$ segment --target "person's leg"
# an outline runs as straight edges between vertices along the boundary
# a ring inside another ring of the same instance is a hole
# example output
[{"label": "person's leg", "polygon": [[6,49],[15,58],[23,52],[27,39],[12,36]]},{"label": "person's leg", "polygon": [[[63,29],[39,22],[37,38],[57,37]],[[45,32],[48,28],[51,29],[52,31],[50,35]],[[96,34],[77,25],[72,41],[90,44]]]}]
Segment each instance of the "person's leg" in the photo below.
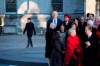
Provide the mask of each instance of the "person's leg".
[{"label": "person's leg", "polygon": [[78,61],[73,58],[71,58],[69,63],[68,66],[77,66],[78,63],[76,62]]},{"label": "person's leg", "polygon": [[26,48],[29,47],[30,40],[28,36],[28,43],[26,47]]},{"label": "person's leg", "polygon": [[50,66],[51,59],[50,61],[49,57],[47,60],[48,60],[48,66]]},{"label": "person's leg", "polygon": [[32,40],[31,36],[30,38],[30,43],[32,48],[33,47]]}]

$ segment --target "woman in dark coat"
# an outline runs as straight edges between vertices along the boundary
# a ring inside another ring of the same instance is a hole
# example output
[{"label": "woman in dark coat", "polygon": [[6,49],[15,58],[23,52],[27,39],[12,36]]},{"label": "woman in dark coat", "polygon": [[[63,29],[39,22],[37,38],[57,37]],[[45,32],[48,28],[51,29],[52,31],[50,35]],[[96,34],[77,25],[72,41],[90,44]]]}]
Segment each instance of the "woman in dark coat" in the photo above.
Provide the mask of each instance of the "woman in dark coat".
[{"label": "woman in dark coat", "polygon": [[53,35],[52,45],[53,47],[53,52],[52,53],[50,66],[63,66],[63,52],[64,54],[63,50],[63,46],[61,45],[63,45],[60,39],[60,36],[58,32],[55,32]]}]

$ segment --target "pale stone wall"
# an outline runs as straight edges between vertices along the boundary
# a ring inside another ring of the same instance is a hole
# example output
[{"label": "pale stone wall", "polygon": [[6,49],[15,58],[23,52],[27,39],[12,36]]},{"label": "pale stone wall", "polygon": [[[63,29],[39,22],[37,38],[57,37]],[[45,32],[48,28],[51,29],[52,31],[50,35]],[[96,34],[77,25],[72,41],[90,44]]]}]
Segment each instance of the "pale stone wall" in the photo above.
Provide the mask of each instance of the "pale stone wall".
[{"label": "pale stone wall", "polygon": [[86,0],[86,15],[87,13],[91,13],[95,14],[96,12],[95,8],[96,10],[96,1],[94,0]]}]

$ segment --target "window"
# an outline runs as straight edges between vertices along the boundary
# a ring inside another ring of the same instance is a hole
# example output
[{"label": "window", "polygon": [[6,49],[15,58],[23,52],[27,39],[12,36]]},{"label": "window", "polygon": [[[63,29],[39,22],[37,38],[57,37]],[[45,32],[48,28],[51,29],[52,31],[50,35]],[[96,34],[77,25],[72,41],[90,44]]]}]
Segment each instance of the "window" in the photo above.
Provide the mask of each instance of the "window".
[{"label": "window", "polygon": [[6,12],[16,12],[17,9],[16,4],[16,0],[6,0]]},{"label": "window", "polygon": [[53,10],[60,12],[63,12],[63,0],[52,0],[52,6]]},{"label": "window", "polygon": [[96,0],[96,15],[100,16],[100,0]]}]

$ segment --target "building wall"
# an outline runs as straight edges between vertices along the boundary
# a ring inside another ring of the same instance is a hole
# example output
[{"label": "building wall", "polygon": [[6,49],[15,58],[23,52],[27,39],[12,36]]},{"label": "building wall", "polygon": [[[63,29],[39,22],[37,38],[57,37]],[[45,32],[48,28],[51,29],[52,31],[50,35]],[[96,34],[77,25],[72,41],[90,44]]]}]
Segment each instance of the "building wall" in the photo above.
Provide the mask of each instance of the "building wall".
[{"label": "building wall", "polygon": [[64,13],[69,13],[74,17],[79,17],[79,16],[84,14],[84,0],[64,0],[64,8],[63,6],[64,10]]},{"label": "building wall", "polygon": [[89,13],[97,14],[96,13],[96,0],[86,0],[86,14]]},{"label": "building wall", "polygon": [[0,0],[0,18],[2,22],[0,26],[4,26],[4,0]]},{"label": "building wall", "polygon": [[[32,21],[35,25],[36,29],[38,29],[37,32],[40,33],[45,32],[47,20],[50,18],[51,6],[51,0],[28,0],[30,1],[26,0],[17,0],[17,12],[13,13],[12,12],[8,13],[4,11],[6,11],[5,9],[6,5],[5,7],[5,0],[2,1],[0,0],[1,1],[0,4],[1,2],[0,6],[2,6],[1,9],[2,10],[3,8],[3,11],[1,11],[5,16],[4,21],[5,25],[4,28],[5,26],[4,31],[6,33],[14,33],[14,32],[18,34],[22,33],[22,32],[25,27],[26,21],[27,23],[27,18],[30,17],[32,18]],[[78,16],[78,17],[84,14],[84,0],[63,0],[63,12],[60,12],[59,14],[59,18],[62,19],[63,19],[63,15],[66,13],[72,14],[70,15],[73,16]],[[3,2],[4,4],[2,4]]]},{"label": "building wall", "polygon": [[0,14],[4,14],[4,0],[0,0]]}]

